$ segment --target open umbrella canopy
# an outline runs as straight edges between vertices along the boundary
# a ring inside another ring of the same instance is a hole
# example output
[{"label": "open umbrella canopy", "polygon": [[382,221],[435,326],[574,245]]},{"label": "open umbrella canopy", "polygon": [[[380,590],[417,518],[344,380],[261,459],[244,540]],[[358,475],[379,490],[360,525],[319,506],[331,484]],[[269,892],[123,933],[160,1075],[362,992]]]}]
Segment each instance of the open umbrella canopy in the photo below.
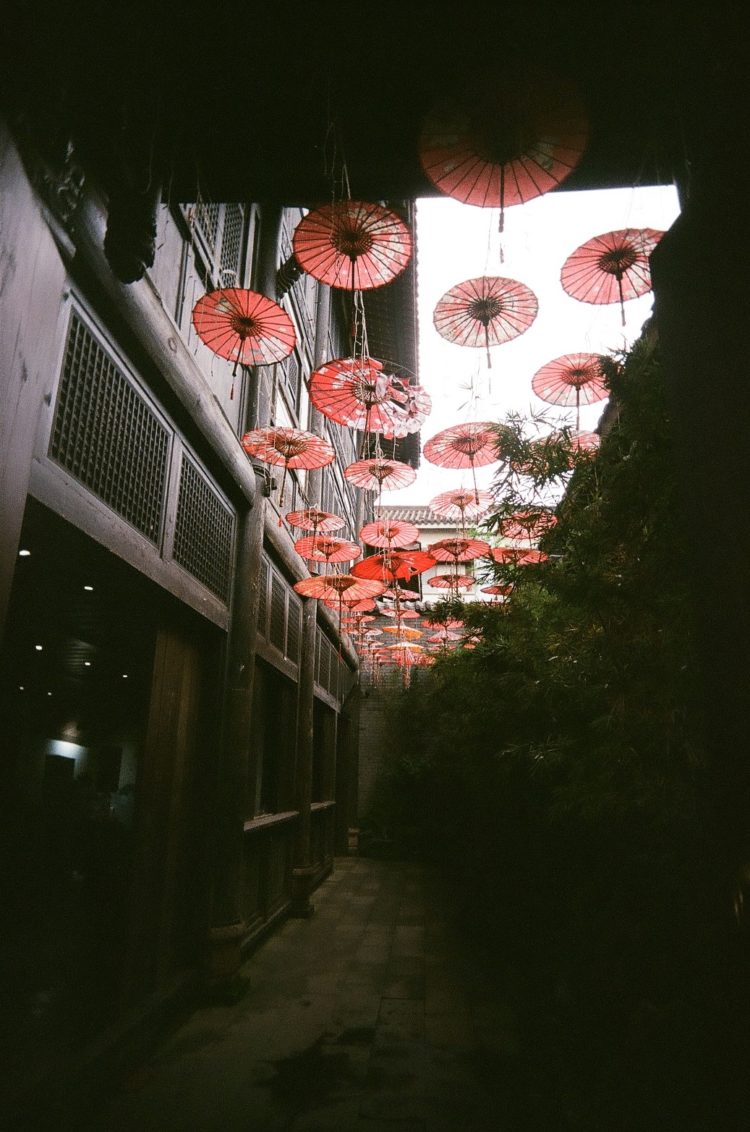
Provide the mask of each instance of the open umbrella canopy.
[{"label": "open umbrella canopy", "polygon": [[460,522],[463,527],[467,520],[476,519],[488,511],[493,502],[493,496],[489,491],[481,490],[475,493],[473,489],[460,487],[437,495],[430,502],[428,506],[433,513],[454,522]]},{"label": "open umbrella canopy", "polygon": [[334,461],[335,453],[333,447],[326,439],[313,433],[298,429],[286,427],[270,427],[253,430],[243,435],[241,442],[244,449],[249,455],[274,465],[282,465],[294,469],[311,469],[324,466]]},{"label": "open umbrella canopy", "polygon": [[303,530],[311,531],[315,534],[328,534],[340,529],[345,525],[346,520],[334,514],[312,507],[306,509],[287,513],[286,518],[291,525]]},{"label": "open umbrella canopy", "polygon": [[498,460],[496,427],[490,422],[470,422],[452,426],[436,434],[425,443],[423,453],[426,460],[435,465],[452,468],[463,468],[487,465]]},{"label": "open umbrella canopy", "polygon": [[357,601],[378,596],[385,588],[383,584],[374,580],[355,577],[350,574],[326,574],[304,579],[294,584],[294,590],[302,596],[320,599],[334,603],[340,606],[345,605],[344,598]]},{"label": "open umbrella canopy", "polygon": [[430,545],[430,552],[439,563],[451,562],[455,563],[462,562],[467,562],[489,554],[490,550],[489,544],[483,540],[454,537],[450,537],[438,541]]},{"label": "open umbrella canopy", "polygon": [[408,266],[412,251],[412,236],[407,226],[396,213],[378,204],[359,201],[342,200],[323,205],[304,216],[297,226],[293,238],[293,249],[296,260],[305,271],[321,282],[333,287],[350,290],[368,290],[388,284]]},{"label": "open umbrella canopy", "polygon": [[360,537],[367,545],[384,548],[391,548],[406,547],[416,542],[419,536],[419,528],[414,524],[401,520],[386,518],[381,518],[365,525],[360,532]]},{"label": "open umbrella canopy", "polygon": [[503,209],[534,198],[558,186],[578,164],[586,145],[588,133],[587,115],[579,95],[570,84],[531,65],[512,65],[493,72],[489,82],[482,74],[466,85],[460,98],[444,101],[431,112],[424,123],[418,147],[423,170],[438,189],[465,204]]},{"label": "open umbrella canopy", "polygon": [[396,618],[400,621],[412,620],[419,619],[420,615],[416,610],[384,607],[380,611],[381,615],[388,617],[392,617]]},{"label": "open umbrella canopy", "polygon": [[389,460],[383,457],[372,457],[357,461],[344,468],[344,476],[356,486],[365,490],[374,491],[379,493],[383,490],[393,490],[409,486],[416,478],[416,470],[408,464],[395,460]]},{"label": "open umbrella canopy", "polygon": [[361,548],[355,543],[347,540],[326,535],[317,535],[300,538],[294,543],[295,549],[299,555],[309,561],[332,563],[352,562],[361,557]]},{"label": "open umbrella canopy", "polygon": [[564,406],[572,406],[587,405],[607,398],[609,394],[601,366],[601,359],[599,355],[591,353],[577,353],[560,356],[547,363],[536,372],[532,380],[532,390],[538,397],[549,403]]},{"label": "open umbrella canopy", "polygon": [[[352,569],[352,574],[361,578],[374,578],[387,584],[400,580],[408,580],[425,571],[435,564],[436,560],[432,555],[422,551],[399,551],[370,556],[357,563]],[[416,599],[417,595],[411,595]]]},{"label": "open umbrella canopy", "polygon": [[420,630],[397,625],[388,625],[383,627],[383,632],[389,634],[398,636],[400,640],[409,641],[415,641],[420,639],[423,635]]},{"label": "open umbrella canopy", "polygon": [[490,348],[507,342],[526,331],[533,323],[538,312],[538,302],[534,293],[524,284],[508,278],[483,276],[464,281],[447,291],[438,302],[433,313],[434,327],[444,338],[461,346],[486,348],[488,366],[491,365]]},{"label": "open umbrella canopy", "polygon": [[543,562],[548,559],[548,555],[538,549],[503,546],[492,548],[491,553],[492,560],[501,564],[525,565]]},{"label": "open umbrella canopy", "polygon": [[595,304],[620,303],[623,326],[625,322],[624,302],[646,293],[651,289],[649,257],[665,233],[648,228],[617,230],[594,237],[578,247],[565,261],[561,270],[561,283],[567,294],[580,301]]},{"label": "open umbrella canopy", "polygon": [[500,583],[488,585],[480,588],[482,593],[486,593],[498,598],[502,597],[506,598],[509,597],[513,590],[514,586],[510,583],[501,584]]},{"label": "open umbrella canopy", "polygon": [[438,589],[459,590],[471,588],[475,583],[475,578],[469,575],[455,574],[439,574],[428,579],[428,584],[433,588]]},{"label": "open umbrella canopy", "polygon": [[382,432],[390,422],[390,380],[383,370],[382,363],[372,358],[360,358],[351,357],[331,360],[318,367],[311,375],[309,385],[309,396],[314,406],[328,418],[347,427],[367,431]]},{"label": "open umbrella canopy", "polygon": [[239,288],[229,288],[208,292],[197,301],[192,312],[193,325],[202,341],[217,355],[238,364],[249,365],[268,365],[281,361],[291,353],[296,343],[296,336],[292,320],[279,305],[261,293]]},{"label": "open umbrella canopy", "polygon": [[499,532],[503,538],[515,540],[539,538],[558,522],[556,517],[550,510],[518,511],[499,523]]}]

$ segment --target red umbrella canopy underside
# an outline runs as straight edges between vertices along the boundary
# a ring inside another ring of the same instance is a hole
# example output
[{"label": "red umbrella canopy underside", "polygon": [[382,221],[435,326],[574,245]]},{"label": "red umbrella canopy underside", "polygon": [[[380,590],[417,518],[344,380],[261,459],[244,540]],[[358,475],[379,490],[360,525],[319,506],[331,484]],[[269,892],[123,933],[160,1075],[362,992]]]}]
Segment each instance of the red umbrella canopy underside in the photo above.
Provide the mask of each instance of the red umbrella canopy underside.
[{"label": "red umbrella canopy underside", "polygon": [[286,518],[291,525],[303,530],[307,530],[322,534],[328,534],[340,529],[345,526],[346,520],[337,515],[314,508],[308,508],[303,510],[287,513]]},{"label": "red umbrella canopy underside", "polygon": [[649,257],[665,233],[650,228],[617,230],[594,237],[580,246],[566,259],[561,271],[561,283],[567,294],[580,301],[595,304],[610,304],[638,297],[651,289]]},{"label": "red umbrella canopy underside", "polygon": [[328,601],[338,607],[339,603],[343,605],[364,599],[371,599],[381,594],[386,587],[381,583],[374,580],[358,578],[350,574],[326,574],[304,579],[294,584],[294,590],[302,596],[315,598]]},{"label": "red umbrella canopy underside", "polygon": [[557,523],[557,517],[550,511],[528,511],[526,512],[517,512],[502,521],[499,526],[499,531],[502,537],[515,540],[539,538],[553,526]]},{"label": "red umbrella canopy underside", "polygon": [[297,552],[301,557],[309,561],[336,563],[356,561],[361,555],[361,548],[354,542],[326,535],[316,535],[297,539],[294,545]]},{"label": "red umbrella canopy underside", "polygon": [[586,146],[588,134],[587,114],[579,95],[569,83],[533,67],[509,66],[488,80],[480,75],[464,92],[460,100],[445,101],[426,118],[419,142],[419,157],[425,173],[438,189],[461,202],[481,207],[503,207],[523,203],[553,189],[563,181],[578,164]]},{"label": "red umbrella canopy underside", "polygon": [[497,447],[497,433],[494,425],[490,422],[471,422],[453,426],[436,434],[425,443],[423,452],[424,458],[435,465],[452,468],[462,468],[487,465],[498,460]]},{"label": "red umbrella canopy underside", "polygon": [[357,563],[352,569],[352,575],[363,578],[374,578],[387,583],[399,580],[408,580],[435,565],[436,560],[432,555],[422,551],[400,551],[394,553],[378,554],[368,557]]},{"label": "red umbrella canopy underside", "polygon": [[537,371],[532,380],[532,390],[541,399],[549,403],[563,406],[586,405],[608,398],[609,393],[601,367],[600,356],[592,353],[576,353],[561,356],[547,363]]},{"label": "red umbrella canopy underside", "polygon": [[249,455],[274,465],[284,465],[293,469],[311,469],[324,466],[334,461],[335,455],[333,447],[327,440],[313,433],[286,427],[254,429],[242,437],[242,446]]},{"label": "red umbrella canopy underside", "polygon": [[414,524],[401,520],[384,518],[376,520],[365,525],[360,532],[360,537],[367,545],[384,548],[391,548],[406,547],[416,542],[419,536],[419,528]]},{"label": "red umbrella canopy underside", "polygon": [[345,200],[326,204],[308,213],[298,224],[293,237],[293,249],[296,260],[305,271],[321,282],[333,287],[351,290],[367,290],[386,285],[404,271],[412,256],[412,238],[408,227],[395,212],[375,203]]},{"label": "red umbrella canopy underside", "polygon": [[493,502],[493,496],[489,491],[466,488],[461,487],[435,496],[430,502],[428,506],[433,513],[454,522],[462,522],[480,517],[488,511]]},{"label": "red umbrella canopy underside", "polygon": [[291,319],[279,305],[260,293],[240,288],[216,290],[203,295],[194,306],[192,313],[193,324],[201,340],[218,356],[245,365],[269,365],[281,361],[291,353],[296,343],[296,333]]},{"label": "red umbrella canopy underside", "polygon": [[548,555],[537,549],[502,546],[491,549],[491,556],[495,562],[502,564],[526,565],[542,562],[548,560]]},{"label": "red umbrella canopy underside", "polygon": [[489,544],[482,540],[456,537],[443,539],[430,545],[430,552],[438,562],[467,562],[489,554],[490,550]]},{"label": "red umbrella canopy underside", "polygon": [[376,457],[364,459],[353,463],[344,468],[344,476],[358,487],[370,491],[393,490],[409,486],[416,478],[416,470],[409,465],[399,461]]},{"label": "red umbrella canopy underside", "polygon": [[526,331],[535,320],[538,310],[538,302],[534,293],[524,284],[508,278],[483,276],[464,281],[447,291],[438,302],[433,313],[434,327],[443,337],[461,346],[488,348],[506,343]]},{"label": "red umbrella canopy underside", "polygon": [[475,579],[469,575],[453,574],[447,574],[443,575],[436,575],[428,580],[428,584],[432,587],[438,589],[467,589],[472,587],[475,583]]}]

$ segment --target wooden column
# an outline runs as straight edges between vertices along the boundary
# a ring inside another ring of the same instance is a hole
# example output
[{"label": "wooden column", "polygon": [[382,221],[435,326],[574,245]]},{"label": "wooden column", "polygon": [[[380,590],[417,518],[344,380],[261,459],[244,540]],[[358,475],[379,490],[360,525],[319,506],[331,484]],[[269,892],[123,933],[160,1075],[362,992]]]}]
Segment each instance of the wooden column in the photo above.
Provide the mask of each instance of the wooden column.
[{"label": "wooden column", "polygon": [[[239,529],[233,592],[231,625],[227,651],[226,690],[222,755],[217,787],[217,822],[216,826],[209,983],[216,994],[232,994],[241,962],[241,946],[246,933],[244,913],[245,853],[244,822],[252,817],[249,781],[251,755],[250,738],[256,658],[256,646],[265,519],[262,469],[258,468],[254,505],[244,513]],[[258,263],[255,267],[256,286],[271,298],[275,295],[276,259],[281,212],[279,208],[269,207],[262,212]],[[251,391],[248,428],[254,427],[258,401]]]},{"label": "wooden column", "polygon": [[[292,915],[309,916],[315,910],[309,901],[314,871],[310,850],[312,783],[314,739],[314,688],[318,601],[313,599],[303,599],[301,648],[298,681],[298,705],[295,780],[295,805],[299,814],[294,850],[292,897]],[[314,355],[314,366],[320,365],[328,357],[328,334],[330,315],[330,289],[319,284],[317,298]],[[311,505],[317,505],[321,495],[322,469],[316,469],[310,473],[308,480],[308,498]],[[308,426],[311,431],[319,432],[323,423],[323,416],[310,405]]]}]

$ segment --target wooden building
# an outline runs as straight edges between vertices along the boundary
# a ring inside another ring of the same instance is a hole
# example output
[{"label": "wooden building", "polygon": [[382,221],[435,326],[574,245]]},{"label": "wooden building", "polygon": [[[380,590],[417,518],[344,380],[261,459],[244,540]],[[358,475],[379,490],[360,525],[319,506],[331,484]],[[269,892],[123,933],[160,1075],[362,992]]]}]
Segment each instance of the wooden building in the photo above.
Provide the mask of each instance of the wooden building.
[{"label": "wooden building", "polygon": [[[309,405],[305,382],[316,364],[351,352],[351,299],[290,268],[291,236],[302,210],[243,202],[153,200],[153,264],[124,267],[106,226],[114,208],[70,148],[55,162],[35,138],[3,126],[0,135],[2,382],[0,389],[0,620],[4,625],[0,696],[2,754],[4,879],[8,882],[4,977],[11,1005],[4,1023],[18,1053],[17,1079],[27,1083],[59,1059],[60,1047],[77,1048],[125,1023],[160,1018],[200,985],[224,992],[232,986],[242,954],[283,916],[310,914],[310,895],[346,849],[357,806],[357,654],[326,605],[298,597],[292,585],[309,571],[295,551],[286,513],[313,504],[343,515],[351,540],[370,516],[373,496],[350,486],[340,468],[357,458],[357,435],[327,421]],[[237,370],[203,346],[191,324],[191,309],[206,289],[236,284],[280,300],[295,325],[298,346],[283,364]],[[272,424],[311,428],[332,440],[338,459],[326,469],[287,476],[283,489],[278,471],[248,458],[238,440],[245,430]],[[404,349],[407,369],[416,369],[414,276],[412,270],[367,309],[371,348]],[[415,462],[417,443],[401,454]]]}]

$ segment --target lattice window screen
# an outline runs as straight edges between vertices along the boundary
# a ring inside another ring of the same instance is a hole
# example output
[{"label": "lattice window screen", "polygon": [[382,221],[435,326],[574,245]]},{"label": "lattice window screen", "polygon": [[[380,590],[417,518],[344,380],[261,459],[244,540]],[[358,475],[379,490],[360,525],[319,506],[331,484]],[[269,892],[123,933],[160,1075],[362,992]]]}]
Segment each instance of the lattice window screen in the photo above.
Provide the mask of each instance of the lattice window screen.
[{"label": "lattice window screen", "polygon": [[235,514],[218,495],[205,475],[187,455],[183,453],[175,531],[173,558],[184,568],[224,601],[228,600],[231,575]]},{"label": "lattice window screen", "polygon": [[49,454],[90,490],[155,544],[160,542],[171,434],[135,387],[75,312],[71,319]]}]

